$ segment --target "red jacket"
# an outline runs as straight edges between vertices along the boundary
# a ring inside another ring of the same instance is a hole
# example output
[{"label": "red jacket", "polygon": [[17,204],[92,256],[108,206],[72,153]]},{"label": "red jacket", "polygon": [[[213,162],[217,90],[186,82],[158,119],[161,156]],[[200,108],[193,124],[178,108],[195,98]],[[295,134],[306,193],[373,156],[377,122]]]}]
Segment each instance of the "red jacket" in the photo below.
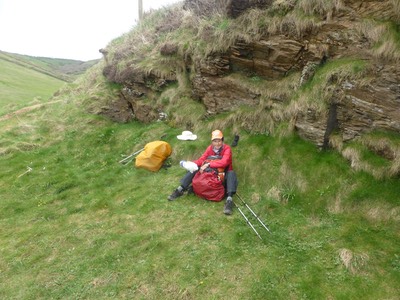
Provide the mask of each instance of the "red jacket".
[{"label": "red jacket", "polygon": [[207,157],[212,156],[218,155],[223,157],[219,160],[211,161],[210,163],[210,167],[213,168],[224,168],[228,167],[227,171],[229,171],[233,170],[232,159],[232,153],[231,148],[229,145],[223,144],[221,152],[217,154],[213,151],[212,146],[212,145],[208,146],[207,148],[200,158],[194,161],[200,168],[202,164],[203,164],[206,159],[207,161]]}]

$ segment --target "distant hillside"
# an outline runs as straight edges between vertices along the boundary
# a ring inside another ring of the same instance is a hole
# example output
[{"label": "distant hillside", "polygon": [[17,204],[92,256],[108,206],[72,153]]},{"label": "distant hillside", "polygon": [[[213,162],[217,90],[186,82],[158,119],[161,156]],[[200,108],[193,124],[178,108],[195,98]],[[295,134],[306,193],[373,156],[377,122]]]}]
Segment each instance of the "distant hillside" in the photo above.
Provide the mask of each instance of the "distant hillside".
[{"label": "distant hillside", "polygon": [[42,57],[36,57],[5,52],[0,50],[0,60],[4,60],[47,75],[67,82],[71,82],[76,79],[79,75],[83,74],[86,70],[98,62],[98,60],[93,60],[85,62],[83,61],[67,59],[50,58]]},{"label": "distant hillside", "polygon": [[43,67],[39,67],[33,63],[30,63],[25,60],[21,59],[17,56],[0,53],[0,116],[13,112],[25,107],[47,102],[55,92],[59,90],[66,82],[49,69]]}]

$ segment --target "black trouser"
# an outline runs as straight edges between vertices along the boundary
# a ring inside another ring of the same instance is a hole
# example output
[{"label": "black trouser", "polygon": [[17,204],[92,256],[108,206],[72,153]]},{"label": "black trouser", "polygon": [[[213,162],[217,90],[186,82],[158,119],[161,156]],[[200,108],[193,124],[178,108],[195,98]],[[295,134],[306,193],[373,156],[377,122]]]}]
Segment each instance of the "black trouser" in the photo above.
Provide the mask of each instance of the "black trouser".
[{"label": "black trouser", "polygon": [[[227,195],[230,196],[236,193],[238,182],[236,174],[233,170],[225,172],[224,186]],[[181,185],[185,191],[186,190],[187,190],[191,184],[194,177],[197,172],[196,170],[195,172],[191,173],[192,172],[187,172],[184,177],[180,180]]]}]

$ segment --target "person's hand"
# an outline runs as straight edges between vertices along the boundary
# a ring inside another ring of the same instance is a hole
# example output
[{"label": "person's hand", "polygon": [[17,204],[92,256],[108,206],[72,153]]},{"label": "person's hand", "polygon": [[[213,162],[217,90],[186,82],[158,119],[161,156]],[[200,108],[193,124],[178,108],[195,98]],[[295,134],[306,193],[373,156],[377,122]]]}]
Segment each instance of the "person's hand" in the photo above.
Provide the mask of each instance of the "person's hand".
[{"label": "person's hand", "polygon": [[200,169],[200,173],[203,173],[205,169],[209,167],[211,165],[208,163],[206,163],[202,165]]}]

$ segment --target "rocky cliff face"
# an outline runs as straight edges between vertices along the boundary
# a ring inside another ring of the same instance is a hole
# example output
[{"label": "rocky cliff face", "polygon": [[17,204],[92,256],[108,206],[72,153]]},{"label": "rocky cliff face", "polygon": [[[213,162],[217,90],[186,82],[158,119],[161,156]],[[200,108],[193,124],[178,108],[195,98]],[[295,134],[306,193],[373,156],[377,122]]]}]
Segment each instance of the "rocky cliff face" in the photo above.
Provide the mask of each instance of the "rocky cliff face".
[{"label": "rocky cliff face", "polygon": [[[275,32],[265,32],[252,41],[237,40],[234,45],[222,53],[212,53],[206,60],[196,61],[185,58],[184,62],[186,70],[196,70],[190,75],[192,97],[202,103],[210,114],[233,111],[240,106],[257,106],[265,95],[258,89],[243,85],[232,79],[232,74],[239,73],[248,77],[258,77],[269,82],[279,81],[294,73],[301,74],[300,79],[296,84],[298,89],[310,82],[316,69],[328,63],[346,59],[364,61],[367,66],[361,76],[343,76],[333,73],[327,80],[323,93],[329,95],[314,101],[324,102],[316,108],[315,105],[303,105],[293,117],[295,127],[300,135],[320,146],[328,145],[331,132],[338,132],[345,142],[372,130],[386,130],[400,132],[400,56],[375,55],[372,51],[374,40],[361,30],[365,18],[373,18],[394,24],[395,31],[399,34],[399,10],[394,1],[362,1],[348,0],[325,12],[322,7],[319,12],[324,20],[316,25],[307,27],[303,30],[293,30],[293,24],[282,23],[281,28]],[[118,107],[110,108],[105,112],[116,120],[125,121],[135,118],[144,122],[157,120],[163,108],[142,102],[143,95],[150,96],[161,90],[166,83],[177,80],[175,75],[157,77],[153,74],[148,75],[136,70],[126,71],[133,73],[119,80],[113,68],[118,61],[114,59],[105,68],[104,73],[110,80],[124,85]],[[217,9],[224,12],[231,18],[236,18],[250,9],[267,9],[274,5],[278,7],[283,4],[289,11],[295,1],[244,0],[222,1],[218,7],[210,6],[208,0],[185,0],[184,8],[198,14],[206,15]],[[276,99],[271,99],[284,109],[292,100],[288,94],[283,93]],[[176,55],[179,51],[178,45],[166,45],[162,49],[162,55],[168,56]]]}]

